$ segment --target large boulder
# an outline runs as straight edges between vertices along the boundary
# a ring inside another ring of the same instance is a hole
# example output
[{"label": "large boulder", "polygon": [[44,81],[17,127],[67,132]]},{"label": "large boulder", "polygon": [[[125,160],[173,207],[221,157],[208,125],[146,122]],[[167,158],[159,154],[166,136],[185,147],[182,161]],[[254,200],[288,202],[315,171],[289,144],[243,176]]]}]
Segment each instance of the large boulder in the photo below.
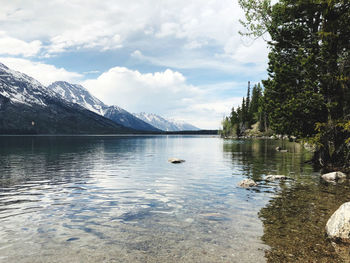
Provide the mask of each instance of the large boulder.
[{"label": "large boulder", "polygon": [[332,181],[336,181],[340,179],[346,179],[346,174],[345,174],[341,172],[333,172],[325,174],[324,174],[321,176],[324,180],[329,182]]},{"label": "large boulder", "polygon": [[257,186],[257,184],[254,180],[250,179],[246,179],[242,180],[242,181],[238,183],[238,186],[245,188],[248,188],[253,186]]},{"label": "large boulder", "polygon": [[326,231],[329,238],[334,240],[338,240],[346,243],[350,243],[350,202],[345,202],[347,203],[342,204],[333,214],[328,221],[326,225]]}]

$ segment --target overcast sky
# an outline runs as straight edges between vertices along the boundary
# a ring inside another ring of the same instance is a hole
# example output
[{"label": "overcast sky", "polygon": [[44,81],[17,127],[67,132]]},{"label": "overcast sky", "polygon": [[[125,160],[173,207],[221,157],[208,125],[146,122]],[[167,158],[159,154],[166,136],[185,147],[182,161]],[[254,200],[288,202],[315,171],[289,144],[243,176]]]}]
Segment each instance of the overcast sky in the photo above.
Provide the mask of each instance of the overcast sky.
[{"label": "overcast sky", "polygon": [[219,128],[223,116],[229,113],[232,106],[238,105],[246,92],[248,79],[255,84],[266,77],[267,57],[266,43],[262,39],[254,41],[240,36],[238,32],[241,28],[238,20],[244,16],[236,0],[95,0],[38,0],[34,1],[22,0],[0,0],[0,62],[12,68],[23,72],[37,79],[45,85],[57,80],[62,80],[82,84],[94,95],[106,103],[120,106],[131,112],[143,112],[155,113],[165,117],[185,120],[201,128],[212,129]]}]

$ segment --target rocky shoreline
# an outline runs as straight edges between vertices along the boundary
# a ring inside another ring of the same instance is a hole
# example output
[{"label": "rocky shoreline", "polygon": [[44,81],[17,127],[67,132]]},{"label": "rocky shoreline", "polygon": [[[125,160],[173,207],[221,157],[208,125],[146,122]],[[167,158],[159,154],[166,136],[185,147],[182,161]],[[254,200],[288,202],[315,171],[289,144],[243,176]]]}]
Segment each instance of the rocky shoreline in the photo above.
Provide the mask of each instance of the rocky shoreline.
[{"label": "rocky shoreline", "polygon": [[[340,257],[344,259],[344,262],[350,262],[349,256],[350,250],[350,202],[345,202],[334,212],[328,220],[325,226],[325,238],[329,240],[337,253]],[[334,185],[345,182],[346,180],[350,180],[350,175],[338,171],[320,175],[320,179],[327,183],[330,183]],[[259,187],[259,183],[251,179],[244,179],[237,184],[237,186],[248,189],[251,188],[255,188]],[[269,182],[280,180],[288,180],[288,177],[284,175],[266,175],[262,181]]]}]

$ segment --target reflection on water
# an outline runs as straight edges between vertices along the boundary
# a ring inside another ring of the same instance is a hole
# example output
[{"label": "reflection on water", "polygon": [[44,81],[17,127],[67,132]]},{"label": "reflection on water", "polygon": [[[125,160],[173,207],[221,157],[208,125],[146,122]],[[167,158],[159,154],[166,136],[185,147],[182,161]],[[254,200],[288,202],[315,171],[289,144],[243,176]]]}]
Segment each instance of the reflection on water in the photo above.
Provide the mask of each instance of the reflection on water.
[{"label": "reflection on water", "polygon": [[[263,197],[253,196],[251,191],[237,188],[236,183],[245,176],[241,173],[243,165],[233,166],[230,160],[223,156],[223,141],[218,138],[185,136],[123,137],[88,137],[0,137],[0,260],[7,262],[177,262],[219,262],[223,261],[264,262],[264,246],[261,241],[262,224],[256,215],[264,202]],[[171,164],[167,161],[171,156],[186,159],[185,163],[178,165]]]},{"label": "reflection on water", "polygon": [[[274,149],[279,142],[270,140],[224,141],[218,138],[185,136],[141,136],[137,137],[89,136],[70,137],[0,137],[0,261],[9,262],[243,262],[288,261],[290,254],[297,254],[298,245],[292,245],[297,236],[303,247],[303,255],[308,259],[314,256],[305,243],[315,240],[317,235],[303,239],[301,233],[293,235],[292,229],[299,231],[311,225],[322,235],[324,221],[341,200],[334,197],[338,188],[320,184],[317,175],[304,161],[311,157],[296,144],[287,144],[289,153],[278,153]],[[262,178],[268,174],[286,174],[292,179],[286,181],[266,183]],[[260,185],[252,189],[237,188],[237,182],[247,177],[255,179]],[[324,249],[323,254],[332,255],[332,248],[322,239],[319,243]],[[185,163],[174,165],[166,161],[171,157],[186,159]],[[323,201],[333,195],[327,203]],[[312,221],[305,223],[305,217]]]},{"label": "reflection on water", "polygon": [[[268,141],[245,141],[241,143],[225,144],[224,148],[227,153],[232,154],[232,162],[237,165],[241,163],[246,176],[260,182],[259,190],[272,193],[267,205],[260,210],[259,217],[263,221],[264,233],[261,239],[271,248],[266,251],[267,262],[350,262],[350,247],[333,247],[325,237],[325,226],[332,213],[343,203],[350,200],[350,182],[336,185],[325,183],[320,180],[319,172],[304,163],[311,158],[310,154],[304,151],[299,144],[285,143],[289,153],[281,153],[273,150],[275,146],[282,142],[277,142],[273,145]],[[261,181],[264,174],[280,174],[289,176],[287,181],[267,182]]]}]

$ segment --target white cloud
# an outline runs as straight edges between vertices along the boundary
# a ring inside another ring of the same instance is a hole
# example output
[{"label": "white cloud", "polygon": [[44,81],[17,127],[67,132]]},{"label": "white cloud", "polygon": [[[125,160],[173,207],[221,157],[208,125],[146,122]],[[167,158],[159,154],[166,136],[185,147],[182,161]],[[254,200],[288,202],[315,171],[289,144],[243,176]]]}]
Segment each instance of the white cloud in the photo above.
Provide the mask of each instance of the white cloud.
[{"label": "white cloud", "polygon": [[[163,57],[159,56],[157,57],[145,55],[138,50],[133,52],[131,55],[135,59],[155,65],[180,69],[210,69],[231,74],[238,74],[241,76],[250,76],[261,77],[266,71],[267,66],[265,62],[266,60],[264,56],[265,52],[265,47],[259,48],[257,50],[253,49],[248,51],[250,54],[246,54],[238,52],[234,52],[234,54],[216,54],[209,58],[205,56],[201,56],[194,55],[190,52],[182,52],[180,55],[176,56],[169,54]],[[233,61],[233,56],[236,60],[236,62]],[[262,50],[260,54],[258,50]],[[245,63],[252,63],[248,65]]]},{"label": "white cloud", "polygon": [[47,50],[52,53],[63,52],[71,48],[96,48],[100,50],[106,50],[120,48],[125,45],[132,45],[142,39],[146,39],[151,42],[151,48],[157,46],[157,39],[161,38],[176,39],[184,39],[186,48],[200,48],[209,44],[214,44],[223,48],[230,39],[234,38],[238,48],[240,37],[237,32],[241,28],[237,20],[243,17],[243,11],[239,8],[238,1],[224,0],[208,0],[204,2],[200,0],[176,0],[160,1],[156,0],[142,1],[106,0],[107,1],[93,0],[88,1],[82,0],[63,1],[57,0],[47,1],[43,0],[33,1],[20,0],[16,1],[9,1],[2,6],[4,13],[0,18],[3,30],[13,33],[18,39],[38,39],[46,43]]},{"label": "white cloud", "polygon": [[84,25],[77,29],[66,30],[61,34],[55,36],[50,39],[51,43],[49,47],[47,48],[49,53],[55,53],[62,52],[70,48],[80,49],[81,48],[87,49],[88,48],[98,48],[102,51],[113,49],[117,49],[122,47],[122,40],[120,35],[114,32],[108,28],[108,25],[103,22],[97,22],[85,25]]},{"label": "white cloud", "polygon": [[[238,106],[241,102],[242,98],[238,96],[236,97],[222,98],[218,92],[213,86],[201,87],[190,85],[182,74],[168,69],[162,72],[148,73],[143,74],[138,71],[132,70],[122,67],[115,67],[102,74],[96,79],[90,79],[80,83],[87,88],[94,95],[109,105],[117,105],[131,112],[137,112],[144,111],[159,114],[165,117],[184,120],[194,124],[201,128],[213,129],[217,129],[220,125],[223,116],[228,114],[233,106]],[[232,82],[230,86],[236,86]],[[227,86],[230,84],[226,83],[223,85]]]},{"label": "white cloud", "polygon": [[187,84],[184,76],[180,73],[168,69],[163,72],[159,72],[143,74],[138,71],[131,70],[123,67],[115,67],[102,74],[96,79],[85,80],[82,84],[99,98],[108,104],[114,104],[127,109],[132,112],[145,111],[149,111],[166,112],[182,105],[182,99],[188,96],[191,97],[201,92],[196,88]]},{"label": "white cloud", "polygon": [[255,40],[249,39],[242,39],[239,44],[234,38],[227,42],[224,48],[225,54],[230,57],[235,61],[239,63],[255,63],[259,65],[267,65],[268,57],[268,49],[265,40],[261,38]]},{"label": "white cloud", "polygon": [[190,104],[183,108],[178,110],[172,117],[176,119],[182,119],[198,127],[205,129],[219,129],[221,126],[221,122],[224,117],[228,115],[231,111],[232,107],[236,107],[240,105],[242,101],[242,97],[234,97],[217,99],[211,100],[210,96],[206,98],[201,98],[200,100],[194,101]]},{"label": "white cloud", "polygon": [[4,64],[10,68],[24,73],[34,78],[40,82],[44,85],[48,85],[55,81],[63,80],[64,81],[75,82],[79,81],[82,77],[82,75],[78,73],[74,72],[70,72],[62,68],[58,68],[52,65],[46,64],[39,62],[33,62],[29,60],[25,59],[6,57],[0,57],[0,62]]},{"label": "white cloud", "polygon": [[41,41],[36,40],[29,42],[24,41],[19,39],[8,36],[5,32],[1,31],[0,32],[0,54],[13,55],[21,55],[25,57],[29,57],[38,54],[38,53],[42,47],[42,45]]}]

